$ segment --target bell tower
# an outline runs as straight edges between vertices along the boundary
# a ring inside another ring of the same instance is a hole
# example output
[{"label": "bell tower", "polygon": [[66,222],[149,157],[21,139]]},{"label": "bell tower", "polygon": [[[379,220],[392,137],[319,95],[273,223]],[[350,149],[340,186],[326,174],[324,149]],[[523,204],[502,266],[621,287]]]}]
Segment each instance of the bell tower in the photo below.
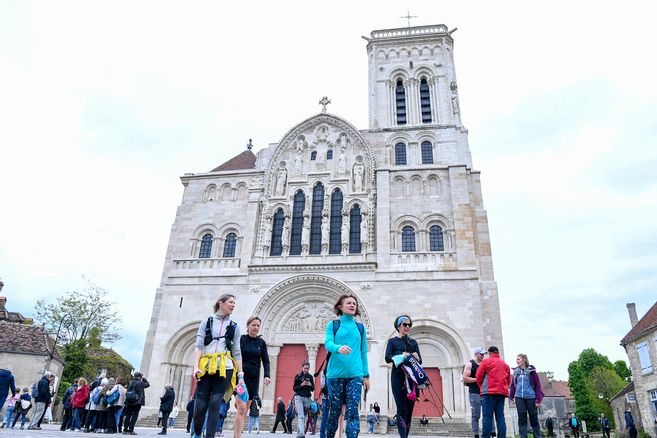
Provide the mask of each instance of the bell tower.
[{"label": "bell tower", "polygon": [[460,127],[460,112],[454,65],[452,32],[444,25],[431,25],[395,29],[377,30],[371,32],[367,46],[369,69],[369,129],[375,129],[421,127]]}]

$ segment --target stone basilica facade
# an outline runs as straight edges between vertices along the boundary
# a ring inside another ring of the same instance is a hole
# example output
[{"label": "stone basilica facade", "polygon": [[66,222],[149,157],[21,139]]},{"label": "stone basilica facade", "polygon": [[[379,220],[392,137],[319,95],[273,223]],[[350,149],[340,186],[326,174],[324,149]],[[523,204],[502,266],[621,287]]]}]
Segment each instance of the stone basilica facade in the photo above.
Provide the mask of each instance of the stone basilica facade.
[{"label": "stone basilica facade", "polygon": [[[461,123],[451,32],[443,25],[373,31],[367,41],[369,68],[369,129],[360,129],[326,110],[328,100],[323,98],[321,112],[293,126],[278,142],[254,154],[250,148],[212,171],[182,176],[184,194],[171,231],[161,283],[157,291],[141,366],[156,393],[168,382],[175,386],[179,403],[184,403],[192,392],[192,353],[198,323],[209,315],[213,302],[224,292],[238,296],[234,319],[243,324],[252,313],[262,317],[262,334],[269,346],[272,384],[260,387],[264,413],[271,412],[277,395],[290,400],[293,375],[299,371],[301,359],[309,358],[313,370],[327,354],[322,344],[327,322],[335,317],[331,310],[338,296],[347,291],[356,295],[367,331],[372,388],[367,401],[378,401],[383,413],[394,412],[394,402],[389,394],[389,367],[384,360],[385,341],[394,334],[393,319],[403,313],[413,316],[412,336],[418,341],[427,370],[449,413],[464,419],[469,407],[460,372],[476,346],[503,345],[497,287],[494,279],[486,211],[483,206],[479,172],[473,168],[465,129]],[[441,415],[444,407],[422,401],[415,414]],[[146,401],[154,408],[158,398],[152,394]]]}]

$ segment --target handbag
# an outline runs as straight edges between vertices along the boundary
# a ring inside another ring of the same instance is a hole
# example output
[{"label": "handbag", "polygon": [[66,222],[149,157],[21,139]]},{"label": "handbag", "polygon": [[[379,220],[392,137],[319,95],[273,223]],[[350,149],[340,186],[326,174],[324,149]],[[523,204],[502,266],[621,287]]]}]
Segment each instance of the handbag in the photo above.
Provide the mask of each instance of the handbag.
[{"label": "handbag", "polygon": [[26,410],[30,408],[31,406],[31,400],[21,399],[21,408],[24,410]]}]

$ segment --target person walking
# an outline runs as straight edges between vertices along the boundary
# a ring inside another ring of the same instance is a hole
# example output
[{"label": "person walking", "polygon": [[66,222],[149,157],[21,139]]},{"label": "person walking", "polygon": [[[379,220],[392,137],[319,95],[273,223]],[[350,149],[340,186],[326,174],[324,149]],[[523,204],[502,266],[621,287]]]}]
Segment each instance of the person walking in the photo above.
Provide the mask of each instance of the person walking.
[{"label": "person walking", "polygon": [[192,396],[192,397],[188,402],[186,406],[187,415],[186,432],[190,433],[192,421],[193,419],[195,400],[195,396]]},{"label": "person walking", "polygon": [[276,430],[279,423],[281,423],[283,427],[283,433],[287,433],[288,431],[286,423],[286,409],[282,397],[278,396],[277,405],[275,421],[272,431],[272,433],[276,433]]},{"label": "person walking", "polygon": [[479,438],[480,429],[479,427],[479,423],[481,415],[481,396],[479,387],[476,380],[476,371],[483,360],[486,352],[481,346],[474,349],[474,359],[471,359],[465,366],[463,372],[463,382],[468,388],[469,401],[471,408],[471,427],[475,438]]},{"label": "person walking", "polygon": [[0,428],[8,428],[12,419],[13,414],[17,401],[20,405],[20,394],[18,391],[16,394],[7,397],[6,402],[7,405],[5,415]]},{"label": "person walking", "polygon": [[528,415],[534,438],[541,438],[541,433],[537,407],[540,405],[544,396],[536,368],[529,364],[527,355],[523,354],[519,354],[516,359],[517,366],[514,370],[511,382],[510,397],[511,402],[515,404],[517,409],[519,433],[522,438],[527,438],[527,417]]},{"label": "person walking", "polygon": [[[194,375],[198,380],[194,413],[192,438],[201,438],[206,412],[208,412],[206,436],[213,437],[216,431],[220,401],[225,398],[225,394],[231,395],[234,388],[238,385],[245,387],[240,344],[239,340],[241,336],[239,326],[230,319],[236,303],[234,295],[224,294],[218,298],[213,307],[214,314],[200,323],[197,334],[193,360]],[[236,420],[234,432],[236,438],[240,438],[242,426]],[[243,418],[245,406],[238,404],[238,414]]]},{"label": "person walking", "polygon": [[60,431],[64,431],[68,429],[73,429],[73,411],[72,402],[73,396],[77,390],[78,384],[77,385],[78,379],[75,379],[70,387],[66,391],[63,397],[62,396],[63,414],[62,423],[60,427]]},{"label": "person walking", "polygon": [[165,386],[164,394],[160,399],[160,406],[159,410],[162,414],[162,429],[157,435],[166,435],[167,431],[169,416],[173,409],[175,397],[175,392],[173,387],[170,383]]},{"label": "person walking", "polygon": [[141,372],[138,371],[134,373],[133,378],[130,382],[126,391],[125,400],[125,405],[124,409],[125,415],[123,426],[123,433],[130,435],[137,435],[134,430],[141,409],[145,404],[145,390],[151,385]]},{"label": "person walking", "polygon": [[338,421],[343,405],[347,406],[344,413],[346,438],[356,438],[359,433],[359,403],[363,390],[367,393],[370,387],[367,351],[367,341],[365,327],[354,318],[360,315],[357,299],[352,294],[342,294],[334,306],[334,311],[339,318],[327,324],[324,343],[327,351],[331,356],[327,364],[327,385],[330,404],[327,425],[327,438],[333,438],[338,428]]},{"label": "person walking", "polygon": [[625,423],[626,429],[627,429],[629,434],[629,438],[636,438],[637,436],[637,431],[631,410],[632,409],[628,407],[624,414]]},{"label": "person walking", "polygon": [[604,412],[600,414],[599,422],[601,427],[602,433],[602,438],[606,438],[604,437],[610,438],[610,424],[609,419],[605,416]]},{"label": "person walking", "polygon": [[366,419],[369,426],[368,433],[373,435],[374,431],[375,417],[375,413],[373,408],[373,404],[370,404]]},{"label": "person walking", "polygon": [[6,365],[4,368],[0,369],[0,410],[1,412],[7,398],[10,391],[13,398],[17,394],[15,383],[15,379],[12,373],[12,368],[10,365]]},{"label": "person walking", "polygon": [[173,428],[175,424],[175,421],[180,412],[179,408],[175,402],[174,403],[173,408],[169,417],[169,422],[168,426],[169,428]]},{"label": "person walking", "polygon": [[13,430],[19,417],[21,417],[21,424],[20,429],[23,430],[26,422],[26,417],[28,413],[32,406],[31,402],[32,398],[29,393],[29,389],[24,387],[20,396],[19,400],[16,404],[14,410],[14,417],[10,427]]},{"label": "person walking", "polygon": [[259,435],[259,419],[260,411],[262,404],[260,398],[257,394],[250,402],[249,408],[248,433],[251,433],[254,428]]},{"label": "person walking", "polygon": [[548,437],[554,437],[554,421],[553,417],[549,416],[545,421],[545,425],[547,429],[548,435]]},{"label": "person walking", "polygon": [[291,435],[292,431],[292,422],[293,420],[297,415],[295,407],[294,399],[291,399],[285,414],[286,416],[286,427],[287,425],[286,433]]},{"label": "person walking", "polygon": [[[396,336],[388,340],[385,352],[385,361],[394,365],[391,372],[391,390],[396,406],[396,424],[400,438],[407,438],[410,432],[413,410],[415,402],[409,399],[405,387],[405,376],[401,366],[395,366],[393,358],[398,355],[413,355],[421,365],[422,361],[419,346],[415,340],[409,336],[412,326],[412,321],[409,315],[401,315],[394,320],[393,325],[397,332]],[[417,389],[415,395],[418,396]]]},{"label": "person walking", "polygon": [[37,393],[35,398],[36,408],[27,430],[41,430],[41,427],[37,425],[42,419],[45,413],[46,408],[50,402],[51,397],[50,386],[50,378],[52,374],[51,371],[47,370],[37,384]]},{"label": "person walking", "polygon": [[305,422],[308,410],[310,406],[311,396],[314,390],[314,381],[313,377],[309,372],[310,364],[308,360],[303,360],[301,366],[301,371],[295,376],[293,386],[294,394],[294,402],[297,415],[297,424],[298,428],[297,437],[299,438],[304,436]]},{"label": "person walking", "polygon": [[571,417],[568,421],[568,425],[574,438],[579,438],[580,428],[581,430],[581,424],[580,420],[576,417],[575,413],[571,413]]},{"label": "person walking", "polygon": [[505,438],[506,434],[506,425],[504,415],[504,408],[505,398],[509,395],[510,375],[510,367],[499,357],[499,350],[495,345],[488,348],[489,357],[483,360],[477,370],[476,375],[476,379],[481,391],[482,399],[482,412],[483,416],[482,425],[482,438],[490,438],[493,431],[493,415],[494,415],[497,428],[497,436],[500,438]]},{"label": "person walking", "polygon": [[[244,381],[248,392],[249,398],[243,410],[238,410],[238,413],[243,412],[245,416],[247,412],[251,413],[250,408],[255,397],[259,397],[259,389],[260,373],[261,363],[264,370],[264,384],[269,385],[271,381],[270,376],[270,362],[266,342],[259,334],[262,323],[260,317],[253,315],[246,321],[247,333],[240,337],[240,343],[242,358],[242,365],[244,373]],[[236,397],[236,403],[241,404],[239,397]],[[239,419],[243,425],[244,418]]]}]

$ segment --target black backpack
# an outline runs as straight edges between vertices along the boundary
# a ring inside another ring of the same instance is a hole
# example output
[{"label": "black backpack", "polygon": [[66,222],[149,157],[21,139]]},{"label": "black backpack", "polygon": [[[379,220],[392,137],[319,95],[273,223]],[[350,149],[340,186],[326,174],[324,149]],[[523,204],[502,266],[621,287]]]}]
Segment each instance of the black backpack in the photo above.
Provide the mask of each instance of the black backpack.
[{"label": "black backpack", "polygon": [[223,337],[225,338],[226,348],[227,352],[231,350],[233,340],[237,324],[231,320],[229,324],[230,325],[226,328],[226,332],[224,336],[216,337],[216,338],[212,336],[213,319],[212,315],[207,319],[205,331],[204,344],[206,346],[210,344],[214,340],[218,340]]}]

